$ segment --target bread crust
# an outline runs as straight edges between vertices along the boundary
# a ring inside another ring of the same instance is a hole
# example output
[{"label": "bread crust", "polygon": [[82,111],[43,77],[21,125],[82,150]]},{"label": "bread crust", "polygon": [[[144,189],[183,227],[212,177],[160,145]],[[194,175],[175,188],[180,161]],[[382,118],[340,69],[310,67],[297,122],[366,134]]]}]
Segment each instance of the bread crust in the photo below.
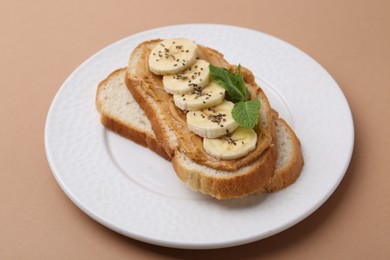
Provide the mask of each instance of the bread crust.
[{"label": "bread crust", "polygon": [[126,123],[124,123],[116,118],[113,118],[109,115],[102,113],[101,116],[101,122],[105,127],[118,134],[128,139],[129,139],[138,144],[148,148],[156,153],[160,156],[169,161],[172,159],[168,156],[163,148],[156,138],[148,134],[143,131],[129,127]]},{"label": "bread crust", "polygon": [[260,157],[258,162],[252,164],[241,173],[234,173],[227,177],[213,176],[205,174],[204,171],[188,167],[180,156],[174,156],[172,160],[173,166],[178,177],[192,189],[212,196],[220,200],[223,199],[227,199],[240,198],[247,195],[252,194],[262,189],[266,185],[273,174],[275,169],[275,165],[274,161],[275,151],[267,151]]}]

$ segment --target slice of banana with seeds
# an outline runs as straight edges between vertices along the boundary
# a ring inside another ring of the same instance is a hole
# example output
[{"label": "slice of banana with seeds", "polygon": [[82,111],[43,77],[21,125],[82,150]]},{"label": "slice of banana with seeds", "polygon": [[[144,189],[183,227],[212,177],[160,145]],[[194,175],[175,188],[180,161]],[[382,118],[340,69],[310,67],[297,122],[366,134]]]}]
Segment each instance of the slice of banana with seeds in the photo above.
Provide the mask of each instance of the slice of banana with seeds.
[{"label": "slice of banana with seeds", "polygon": [[176,95],[173,96],[174,102],[177,107],[181,109],[190,111],[199,110],[216,106],[220,104],[224,101],[225,97],[225,89],[223,88],[213,81],[212,81],[202,90],[197,89],[192,93],[188,94]]},{"label": "slice of banana with seeds", "polygon": [[154,74],[159,75],[164,75],[175,74],[180,72],[188,68],[195,63],[197,55],[197,45],[192,41],[188,39],[180,38],[174,38],[162,41],[154,47],[150,54],[148,62],[149,68]]},{"label": "slice of banana with seeds", "polygon": [[232,116],[231,111],[234,105],[232,102],[224,100],[220,105],[214,107],[196,111],[189,111],[186,116],[188,128],[193,132],[201,137],[214,138],[220,137],[232,132],[239,126],[234,120]]},{"label": "slice of banana with seeds", "polygon": [[240,158],[244,156],[255,149],[257,141],[257,136],[256,132],[252,129],[239,127],[231,134],[226,135],[220,138],[214,138],[212,139],[208,138],[204,138],[203,142],[203,146],[206,152],[213,157],[219,159],[227,159],[227,160]]},{"label": "slice of banana with seeds", "polygon": [[204,60],[196,60],[195,63],[185,70],[173,75],[167,75],[163,76],[163,83],[165,91],[171,94],[185,94],[190,93],[194,91],[198,91],[202,89],[209,83],[210,79],[209,63]]}]

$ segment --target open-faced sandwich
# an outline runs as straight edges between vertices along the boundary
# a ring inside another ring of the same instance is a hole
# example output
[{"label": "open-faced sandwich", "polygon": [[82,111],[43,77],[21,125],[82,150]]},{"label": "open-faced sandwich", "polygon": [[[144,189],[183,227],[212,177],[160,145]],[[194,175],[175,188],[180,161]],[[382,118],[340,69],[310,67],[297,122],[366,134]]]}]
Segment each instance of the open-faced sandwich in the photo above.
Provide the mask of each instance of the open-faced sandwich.
[{"label": "open-faced sandwich", "polygon": [[293,183],[298,177],[303,166],[303,158],[298,138],[286,122],[271,107],[265,94],[255,81],[253,74],[244,67],[229,64],[220,53],[210,48],[197,44],[190,39],[177,38],[164,40],[158,39],[141,43],[133,51],[126,68],[116,70],[99,84],[96,99],[96,103],[103,125],[121,135],[149,148],[171,162],[178,177],[192,189],[212,196],[218,199],[239,198],[247,195],[265,191],[270,192],[277,191]]}]

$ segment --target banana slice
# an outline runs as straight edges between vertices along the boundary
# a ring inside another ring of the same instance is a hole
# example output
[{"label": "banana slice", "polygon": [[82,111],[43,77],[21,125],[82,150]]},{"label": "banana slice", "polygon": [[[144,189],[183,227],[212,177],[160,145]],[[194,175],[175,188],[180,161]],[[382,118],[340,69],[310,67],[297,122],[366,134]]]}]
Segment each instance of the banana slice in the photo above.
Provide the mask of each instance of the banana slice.
[{"label": "banana slice", "polygon": [[158,75],[162,75],[175,74],[180,72],[184,70],[193,65],[196,60],[197,54],[197,45],[192,41],[188,39],[179,38],[175,39],[168,39],[161,42],[152,50],[148,60],[149,68],[154,74]]},{"label": "banana slice", "polygon": [[239,127],[231,134],[226,135],[220,138],[210,139],[208,138],[204,138],[203,143],[204,148],[207,153],[213,157],[219,159],[227,159],[227,160],[240,158],[244,156],[255,149],[257,141],[257,136],[256,132],[252,129]]},{"label": "banana slice", "polygon": [[231,111],[234,105],[232,102],[226,100],[216,107],[204,109],[199,111],[192,111],[188,112],[186,116],[188,128],[193,132],[201,137],[214,138],[220,137],[232,132],[239,126],[234,120],[231,114]]},{"label": "banana slice", "polygon": [[171,75],[167,75],[163,76],[163,83],[165,91],[171,94],[186,94],[194,91],[194,90],[198,91],[202,89],[209,83],[210,79],[209,63],[204,60],[196,60],[194,64],[187,69],[177,74]]},{"label": "banana slice", "polygon": [[177,107],[183,110],[193,111],[196,110],[201,110],[207,108],[216,106],[220,104],[224,101],[225,97],[225,89],[221,87],[216,83],[212,81],[204,89],[199,91],[197,90],[190,94],[176,95],[173,96],[174,102]]}]

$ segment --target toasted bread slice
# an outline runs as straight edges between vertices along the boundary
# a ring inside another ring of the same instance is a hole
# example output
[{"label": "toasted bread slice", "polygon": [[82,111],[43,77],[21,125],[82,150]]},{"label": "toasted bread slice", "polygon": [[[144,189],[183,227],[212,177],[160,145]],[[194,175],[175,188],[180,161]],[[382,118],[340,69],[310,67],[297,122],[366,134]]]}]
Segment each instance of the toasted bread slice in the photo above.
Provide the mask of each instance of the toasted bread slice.
[{"label": "toasted bread slice", "polygon": [[263,189],[267,192],[273,192],[278,191],[294,183],[299,176],[302,169],[304,162],[300,142],[295,133],[291,128],[286,122],[283,118],[277,118],[275,121],[275,126],[277,139],[276,143],[277,147],[278,156],[277,156],[275,173],[270,179]]},{"label": "toasted bread slice", "polygon": [[[129,92],[125,83],[125,75],[126,69],[120,69],[113,72],[104,80],[99,84],[96,97],[96,104],[98,109],[101,114],[101,121],[105,127],[141,145],[146,146],[164,158],[169,159],[162,146],[157,140],[150,123],[144,112]],[[292,184],[298,177],[303,166],[303,159],[299,141],[294,132],[284,120],[278,117],[277,113],[274,113],[275,121],[277,153],[276,168],[274,174],[261,191],[272,192],[280,190]],[[195,175],[203,168],[196,164],[192,164],[191,173],[186,173]],[[202,177],[193,177],[188,180],[194,182],[191,186],[196,186],[198,181]],[[179,174],[185,171],[178,169]],[[180,162],[177,167],[185,163]],[[184,157],[177,160],[186,160]]]},{"label": "toasted bread slice", "polygon": [[170,160],[162,146],[157,139],[154,132],[152,131],[151,124],[145,114],[128,90],[124,81],[125,77],[126,69],[118,69],[110,74],[107,78],[100,83],[97,90],[96,99],[96,106],[101,115],[101,123],[107,128],[141,145],[149,148],[164,158]]},{"label": "toasted bread slice", "polygon": [[[174,168],[179,178],[191,188],[219,199],[238,198],[253,193],[264,187],[274,172],[276,163],[276,137],[272,113],[268,100],[264,93],[256,84],[252,73],[247,70],[241,71],[252,97],[260,99],[260,123],[255,129],[258,135],[256,149],[242,158],[235,160],[217,160],[206,153],[200,144],[202,140],[188,129],[185,118],[185,113],[174,106],[171,95],[164,91],[161,77],[151,73],[148,67],[148,58],[151,51],[162,40],[153,40],[139,44],[130,56],[125,79],[128,88],[134,98],[145,112],[150,121],[157,138],[162,144],[168,155],[172,160]],[[203,46],[199,46],[198,57],[205,60],[214,65],[232,70],[237,69],[225,61],[223,55],[214,50]],[[197,138],[201,140],[196,143]]]}]

